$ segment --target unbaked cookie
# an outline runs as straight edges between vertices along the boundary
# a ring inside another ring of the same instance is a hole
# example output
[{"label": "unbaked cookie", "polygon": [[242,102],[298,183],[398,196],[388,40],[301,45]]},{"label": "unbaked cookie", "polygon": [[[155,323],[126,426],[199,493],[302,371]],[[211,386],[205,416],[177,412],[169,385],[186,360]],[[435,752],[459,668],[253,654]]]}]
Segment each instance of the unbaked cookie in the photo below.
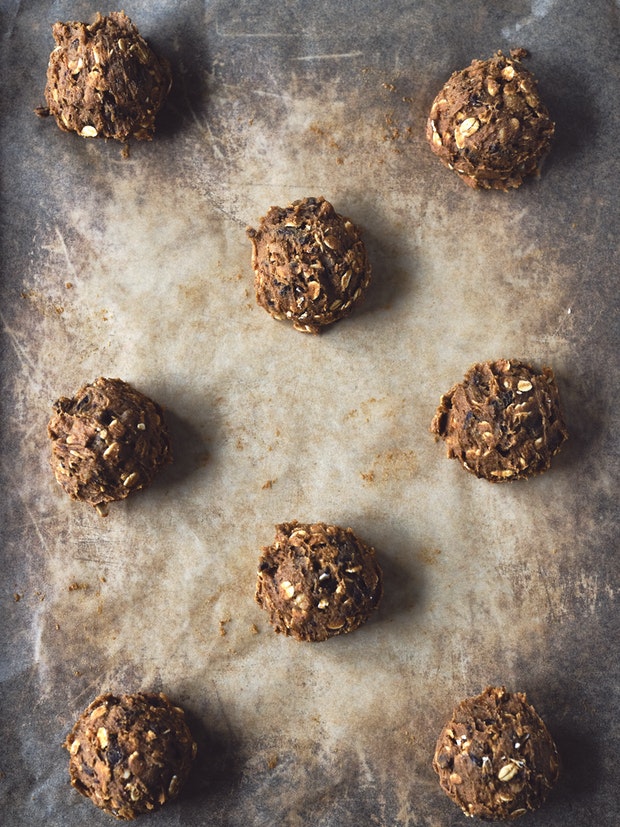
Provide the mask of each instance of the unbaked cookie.
[{"label": "unbaked cookie", "polygon": [[71,497],[102,509],[104,504],[123,499],[134,491],[147,487],[161,468],[172,460],[170,442],[161,407],[156,403],[124,381],[100,377],[90,384],[85,385],[71,398],[61,397],[54,405],[54,413],[48,424],[48,435],[52,442],[51,464],[57,481]]},{"label": "unbaked cookie", "polygon": [[467,815],[485,820],[501,820],[514,819],[539,807],[557,780],[559,773],[559,760],[556,747],[543,721],[527,701],[525,693],[508,693],[504,687],[489,687],[478,696],[464,700],[453,710],[452,717],[440,733],[433,760],[433,767],[445,792]]},{"label": "unbaked cookie", "polygon": [[373,549],[357,538],[351,529],[321,523],[303,524],[294,521],[276,526],[275,543],[263,549],[259,564],[256,600],[268,613],[270,621],[276,631],[303,641],[323,641],[330,637],[355,630],[366,621],[377,607],[382,595],[382,573]]},{"label": "unbaked cookie", "polygon": [[432,103],[426,133],[432,150],[446,166],[459,174],[463,181],[473,188],[508,190],[520,186],[526,177],[538,174],[541,162],[549,150],[554,133],[554,124],[537,91],[537,83],[532,73],[522,66],[521,59],[528,55],[524,49],[515,49],[508,58],[499,51],[489,60],[475,60],[466,68],[453,74]]},{"label": "unbaked cookie", "polygon": [[96,698],[81,715],[63,744],[70,753],[69,771],[72,785],[99,808],[121,820],[132,820],[142,814],[158,809],[167,801],[176,797],[188,777],[197,748],[185,719],[183,710],[173,705],[163,693],[138,693],[124,695],[104,694]]},{"label": "unbaked cookie", "polygon": [[79,22],[57,22],[51,27],[57,45],[50,56],[45,94],[48,109],[37,110],[40,115],[52,114],[61,130],[75,132],[84,137],[105,137],[124,141],[128,139],[151,140],[155,130],[155,119],[171,88],[171,74],[168,62],[155,54],[124,12],[113,12],[106,16],[99,15],[91,25]]},{"label": "unbaked cookie", "polygon": [[478,477],[494,482],[523,479],[547,470],[550,466],[551,459],[560,449],[567,438],[567,431],[560,407],[558,390],[552,369],[544,366],[540,371],[520,361],[499,359],[476,364],[469,369],[463,380],[442,397],[431,425],[431,432],[446,442],[448,457],[457,458],[466,469]]},{"label": "unbaked cookie", "polygon": [[286,208],[272,207],[260,221],[258,229],[248,228],[247,232],[253,246],[252,263],[255,275],[256,302],[275,318],[291,320],[295,329],[309,333],[317,333],[324,327],[350,314],[362,298],[370,282],[371,268],[358,228],[347,218],[340,215],[324,197],[299,199]]}]

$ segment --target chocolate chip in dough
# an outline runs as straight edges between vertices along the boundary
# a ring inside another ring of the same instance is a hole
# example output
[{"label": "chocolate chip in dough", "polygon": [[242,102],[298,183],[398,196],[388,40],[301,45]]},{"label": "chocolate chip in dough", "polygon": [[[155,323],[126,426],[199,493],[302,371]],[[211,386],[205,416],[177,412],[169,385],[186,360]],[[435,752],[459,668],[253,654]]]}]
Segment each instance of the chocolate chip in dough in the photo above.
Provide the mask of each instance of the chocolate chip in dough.
[{"label": "chocolate chip in dough", "polygon": [[528,702],[524,693],[510,693],[503,687],[488,687],[480,695],[463,700],[454,710],[438,739],[432,764],[443,790],[467,815],[485,820],[511,820],[539,808],[559,777],[559,760],[556,746],[543,721]]},{"label": "chocolate chip in dough", "polygon": [[360,540],[351,529],[321,523],[303,524],[294,521],[277,525],[275,541],[271,546],[263,548],[259,563],[256,600],[266,610],[274,630],[302,641],[323,641],[333,636],[355,630],[367,620],[377,607],[382,595],[382,573],[373,549]]}]

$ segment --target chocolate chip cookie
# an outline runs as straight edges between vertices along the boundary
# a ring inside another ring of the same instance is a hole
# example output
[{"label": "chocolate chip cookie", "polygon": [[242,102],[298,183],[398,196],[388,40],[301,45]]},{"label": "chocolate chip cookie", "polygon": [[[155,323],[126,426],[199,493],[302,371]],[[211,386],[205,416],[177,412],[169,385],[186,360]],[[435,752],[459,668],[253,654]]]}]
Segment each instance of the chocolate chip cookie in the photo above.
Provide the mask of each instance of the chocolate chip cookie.
[{"label": "chocolate chip cookie", "polygon": [[132,820],[142,814],[156,810],[178,795],[189,774],[197,749],[182,709],[172,704],[164,694],[142,693],[119,695],[109,693],[98,696],[80,716],[63,744],[70,753],[69,769],[72,785],[99,808],[121,820]]},{"label": "chocolate chip cookie", "polygon": [[52,442],[51,464],[57,481],[72,498],[97,507],[103,513],[107,503],[124,499],[133,492],[147,487],[161,468],[171,461],[172,456],[168,432],[161,407],[156,403],[124,381],[100,377],[92,383],[85,385],[71,398],[62,397],[55,402],[53,415],[48,424],[48,435]]},{"label": "chocolate chip cookie", "polygon": [[258,229],[248,228],[247,232],[253,246],[252,265],[255,275],[256,300],[274,319],[291,321],[295,329],[308,333],[317,333],[326,326],[350,314],[363,297],[370,283],[371,269],[366,250],[358,229],[349,219],[337,213],[325,197],[301,199],[284,208],[273,206],[260,221]]},{"label": "chocolate chip cookie", "polygon": [[444,727],[438,739],[432,765],[446,794],[468,815],[485,820],[507,820],[516,818],[538,808],[544,801],[559,776],[559,760],[556,746],[544,723],[522,693],[510,693],[503,687],[488,687],[478,696],[464,700],[454,709],[451,719]]},{"label": "chocolate chip cookie", "polygon": [[478,477],[494,482],[523,479],[544,472],[550,467],[551,459],[561,448],[568,435],[560,406],[558,390],[552,369],[546,366],[538,370],[518,360],[499,360],[475,364],[469,369],[463,380],[442,397],[431,425],[431,432],[446,442],[448,457],[459,459],[464,468]]},{"label": "chocolate chip cookie", "polygon": [[426,135],[432,150],[448,168],[453,170],[472,188],[507,190],[519,187],[526,177],[539,174],[540,165],[550,148],[555,126],[538,93],[536,79],[520,62],[528,53],[523,49],[514,49],[506,57],[500,50],[489,60],[475,60],[466,68],[453,73],[433,102],[427,123]]},{"label": "chocolate chip cookie", "polygon": [[321,523],[303,524],[294,521],[276,526],[275,543],[263,549],[259,564],[256,600],[267,612],[271,623],[276,631],[303,641],[322,641],[333,636],[355,630],[367,620],[377,607],[382,595],[382,573],[373,549],[360,540],[351,529]]},{"label": "chocolate chip cookie", "polygon": [[99,14],[91,25],[80,22],[58,22],[53,25],[52,32],[57,45],[50,55],[45,93],[47,107],[36,111],[41,115],[52,114],[61,130],[75,132],[84,137],[103,137],[126,141],[131,138],[138,140],[151,140],[155,131],[155,119],[171,88],[171,72],[167,60],[155,54],[129,18],[122,11],[103,16]]}]

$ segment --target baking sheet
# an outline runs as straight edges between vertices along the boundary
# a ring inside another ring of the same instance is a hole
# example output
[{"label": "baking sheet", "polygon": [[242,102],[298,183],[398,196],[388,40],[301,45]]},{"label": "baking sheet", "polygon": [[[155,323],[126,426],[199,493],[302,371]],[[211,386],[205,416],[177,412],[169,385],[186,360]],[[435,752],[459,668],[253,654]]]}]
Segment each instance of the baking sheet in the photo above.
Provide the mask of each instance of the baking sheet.
[{"label": "baking sheet", "polygon": [[[37,118],[55,19],[92,19],[96,2],[2,2],[2,303],[1,530],[2,536],[0,805],[3,825],[106,825],[112,821],[69,787],[63,739],[79,712],[101,691],[163,690],[187,710],[199,744],[199,758],[183,797],[148,818],[152,825],[397,825],[439,827],[467,822],[440,790],[430,764],[436,736],[455,703],[492,682],[525,692],[547,722],[563,756],[563,777],[543,810],[527,817],[529,825],[613,825],[618,818],[617,494],[617,109],[617,9],[612,2],[420,2],[130,2],[124,10],[173,66],[174,88],[153,144],[134,145],[126,161],[115,144],[78,139]],[[449,74],[475,58],[520,45],[527,47],[544,97],[557,123],[557,140],[540,179],[510,194],[472,192],[439,164],[424,144],[424,122],[433,97]],[[464,473],[427,432],[438,400],[474,361],[507,356],[554,366],[572,438],[548,474],[523,484],[491,486]],[[316,338],[271,320],[254,302],[247,227],[269,208],[308,195],[324,195],[363,228],[375,276],[367,301],[357,313]],[[67,499],[50,474],[45,429],[52,401],[100,375],[122,377],[166,407],[177,459],[149,491],[112,507],[108,519]],[[291,519],[348,524],[376,548],[385,572],[385,598],[377,616],[355,634],[305,646],[273,634],[252,598],[259,549],[272,541],[274,523]]]}]

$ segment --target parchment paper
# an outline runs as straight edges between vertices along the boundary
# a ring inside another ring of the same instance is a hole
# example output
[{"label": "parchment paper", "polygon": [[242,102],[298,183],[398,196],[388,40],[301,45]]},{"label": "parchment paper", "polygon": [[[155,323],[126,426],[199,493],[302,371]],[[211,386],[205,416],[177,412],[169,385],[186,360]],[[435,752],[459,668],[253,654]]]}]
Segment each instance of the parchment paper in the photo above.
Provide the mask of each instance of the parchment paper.
[{"label": "parchment paper", "polygon": [[[531,827],[615,825],[618,819],[617,418],[618,365],[617,276],[618,16],[614,2],[371,2],[129,2],[124,10],[173,66],[174,88],[153,144],[134,145],[126,161],[115,144],[68,135],[32,113],[42,102],[53,21],[94,18],[96,2],[3,2],[2,6],[2,292],[1,527],[3,547],[0,792],[2,825],[108,825],[113,822],[70,788],[63,739],[81,710],[101,691],[162,690],[187,710],[199,744],[199,758],[183,797],[144,821],[154,825],[278,825],[447,827],[467,822],[440,789],[430,766],[435,739],[456,702],[494,683],[527,693],[558,742],[565,769],[546,807],[526,819]],[[529,63],[557,125],[557,139],[541,178],[509,194],[472,192],[434,159],[422,136],[430,102],[450,73],[477,58],[522,44],[533,53]],[[516,357],[555,368],[571,438],[549,473],[529,482],[494,486],[466,474],[429,435],[429,425],[439,399],[475,360]],[[269,209],[306,195],[324,195],[363,229],[375,277],[363,309],[318,337],[305,336],[270,318],[254,301],[247,227]],[[53,401],[100,375],[124,378],[166,407],[177,459],[150,490],[112,507],[107,519],[66,497],[51,475],[45,429]],[[385,572],[385,598],[377,616],[356,633],[309,646],[274,635],[253,599],[258,551],[273,540],[274,523],[292,519],[347,524],[376,549]]]}]

